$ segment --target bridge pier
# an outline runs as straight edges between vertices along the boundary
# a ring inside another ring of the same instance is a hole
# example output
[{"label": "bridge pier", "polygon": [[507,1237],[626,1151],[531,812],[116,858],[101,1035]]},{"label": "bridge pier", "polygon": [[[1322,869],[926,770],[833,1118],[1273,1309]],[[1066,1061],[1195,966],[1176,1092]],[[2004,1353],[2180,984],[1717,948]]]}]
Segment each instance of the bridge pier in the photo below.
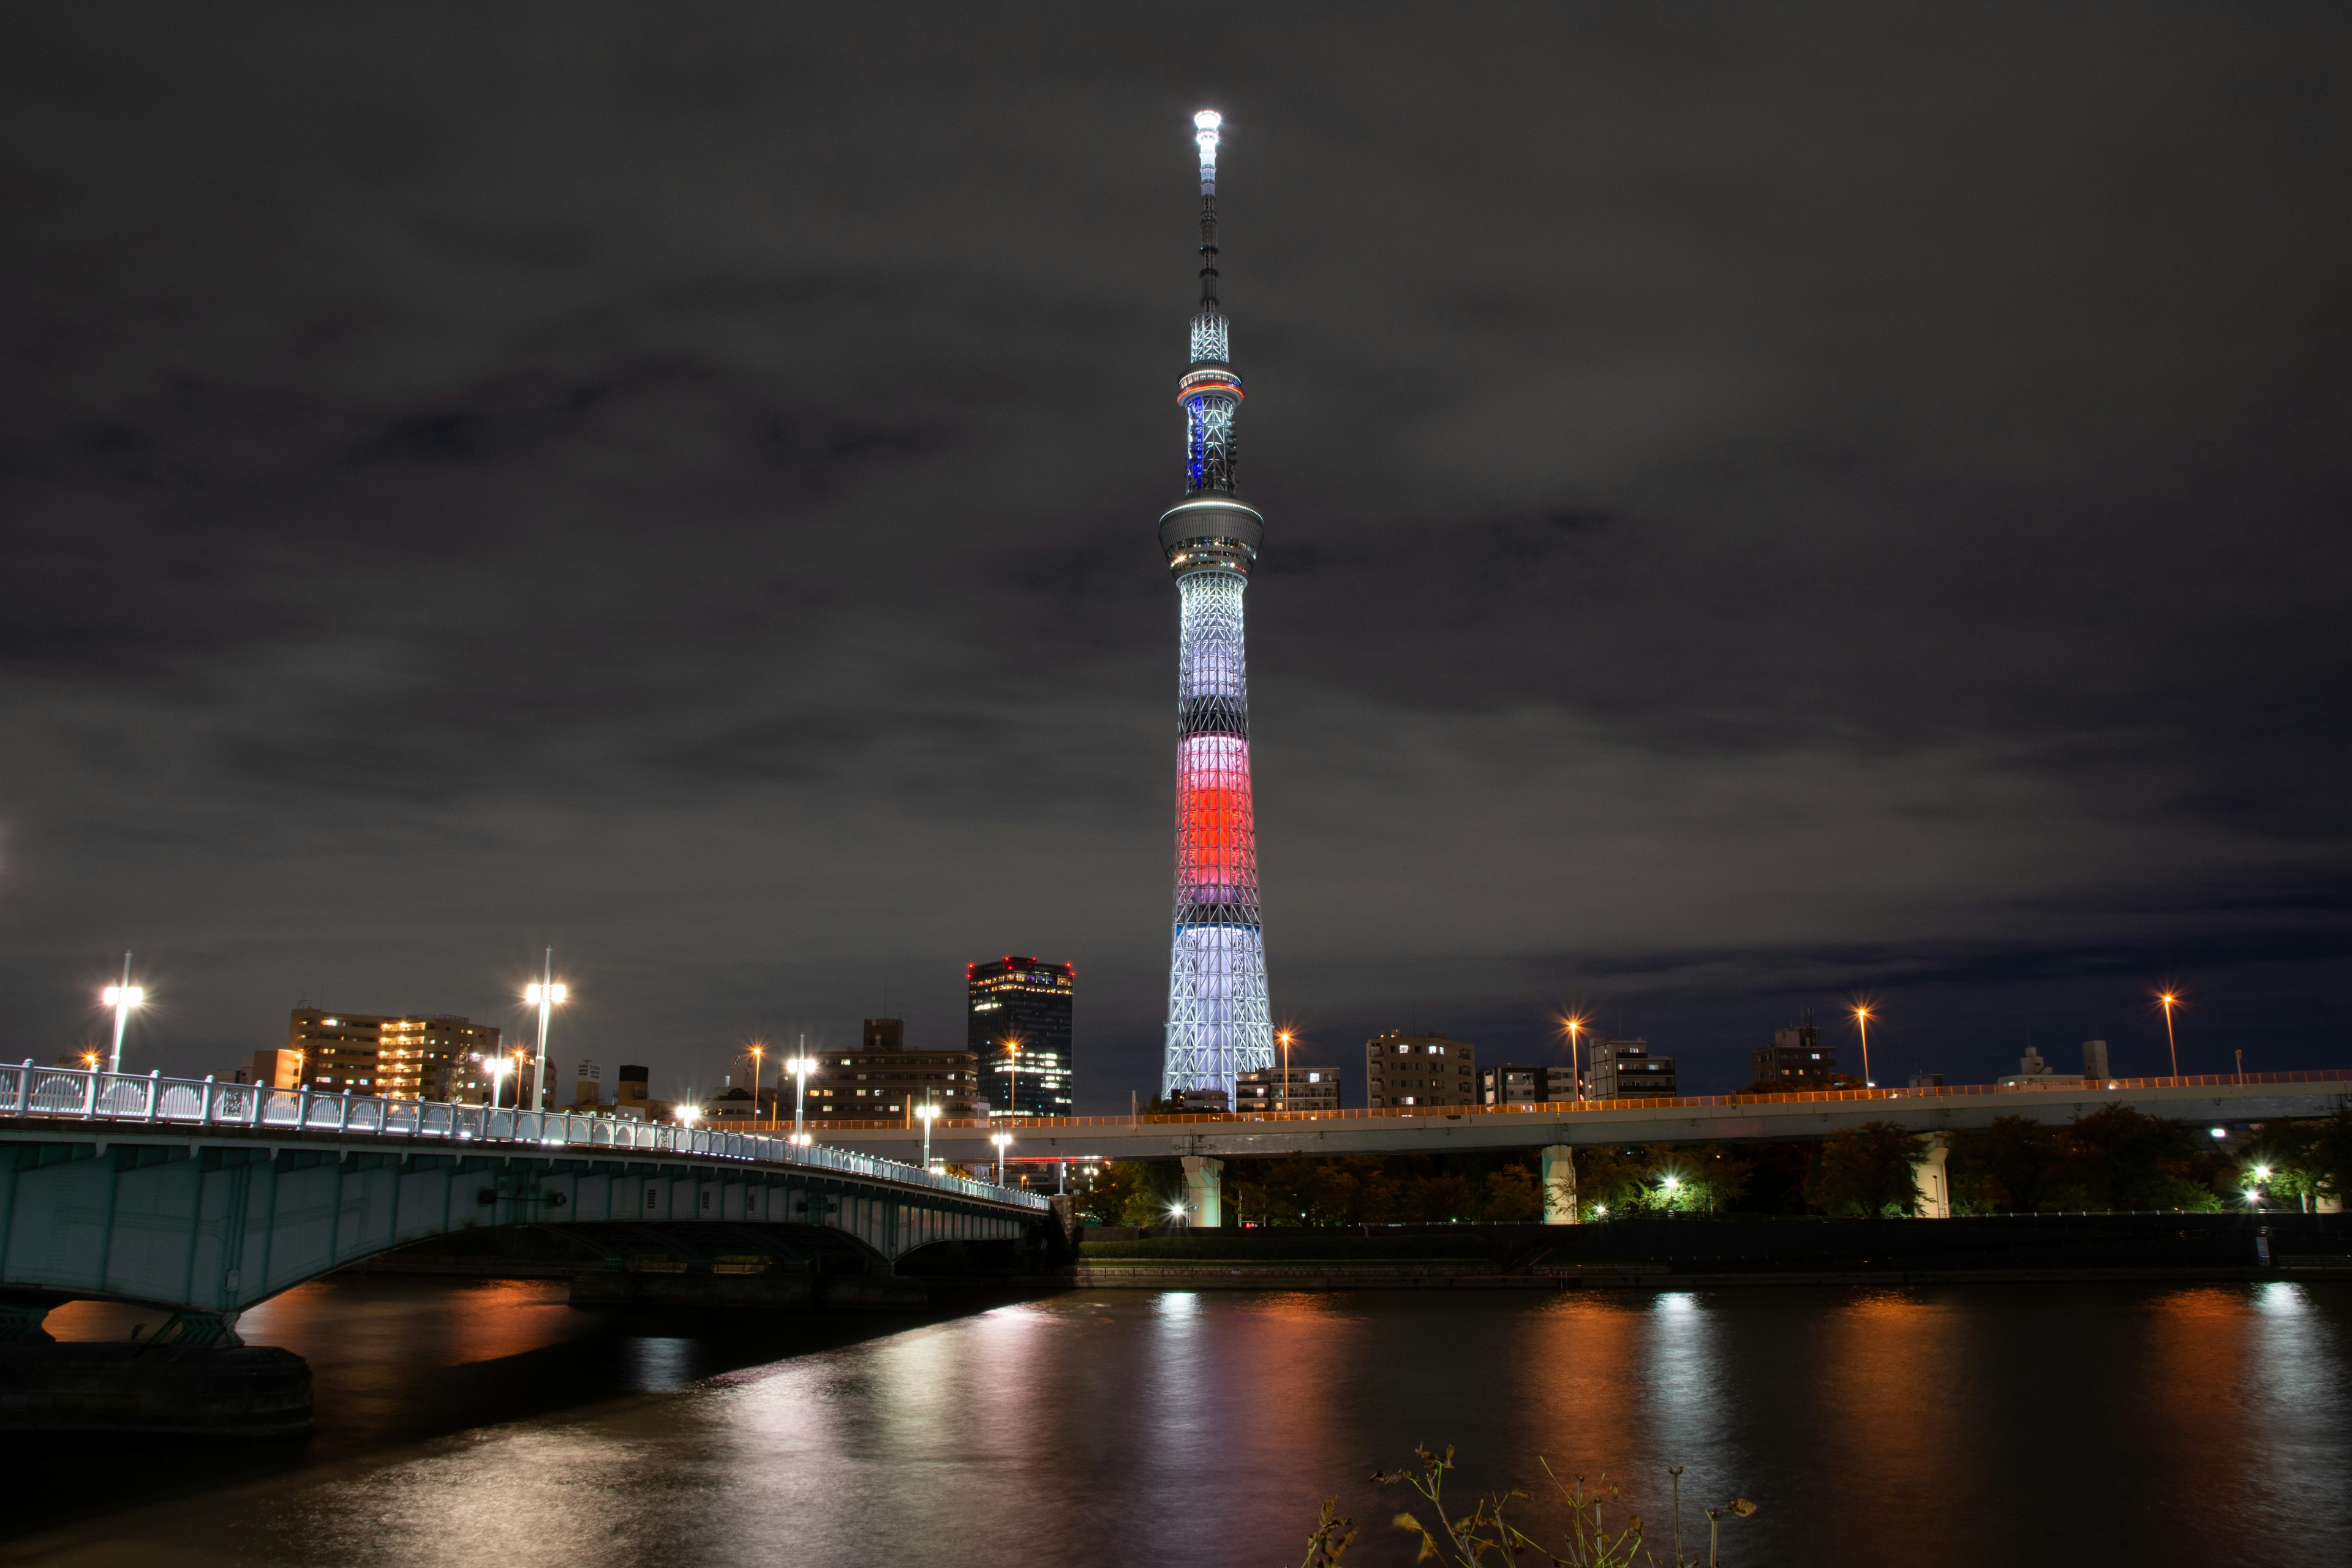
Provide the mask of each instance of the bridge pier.
[{"label": "bridge pier", "polygon": [[1943,1219],[1953,1217],[1947,1163],[1949,1152],[1949,1134],[1941,1131],[1927,1134],[1927,1150],[1913,1165],[1916,1189],[1916,1212],[1919,1217]]},{"label": "bridge pier", "polygon": [[1548,1225],[1573,1225],[1581,1222],[1571,1145],[1552,1143],[1540,1150],[1540,1174],[1543,1222]]},{"label": "bridge pier", "polygon": [[1221,1184],[1222,1160],[1196,1155],[1181,1156],[1190,1226],[1222,1227]]}]

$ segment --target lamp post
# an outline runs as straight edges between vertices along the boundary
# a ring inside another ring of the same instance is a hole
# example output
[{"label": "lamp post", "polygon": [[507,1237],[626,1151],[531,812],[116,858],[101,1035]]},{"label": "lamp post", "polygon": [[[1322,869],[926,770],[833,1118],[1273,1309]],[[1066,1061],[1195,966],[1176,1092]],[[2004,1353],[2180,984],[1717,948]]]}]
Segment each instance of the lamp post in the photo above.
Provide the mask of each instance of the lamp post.
[{"label": "lamp post", "polygon": [[1587,1024],[1580,1016],[1571,1015],[1563,1020],[1562,1026],[1570,1039],[1572,1088],[1575,1100],[1580,1101],[1582,1097],[1580,1064],[1578,1048],[1580,1034]]},{"label": "lamp post", "polygon": [[103,1003],[113,1009],[115,1016],[112,1046],[108,1071],[119,1074],[128,1014],[143,1003],[143,988],[130,984],[131,954],[126,951],[122,983],[106,987],[101,994]]},{"label": "lamp post", "polygon": [[1286,1113],[1288,1091],[1290,1085],[1290,1049],[1294,1037],[1292,1030],[1285,1029],[1276,1034],[1282,1053],[1282,1094],[1279,1109]]},{"label": "lamp post", "polygon": [[756,1128],[759,1120],[758,1112],[761,1108],[760,1100],[761,1086],[763,1047],[756,1041],[748,1047],[752,1062],[751,1096],[752,1125]]},{"label": "lamp post", "polygon": [[490,1057],[484,1064],[492,1080],[492,1094],[489,1105],[494,1110],[499,1106],[504,1076],[512,1065],[503,1054]]},{"label": "lamp post", "polygon": [[782,1062],[782,1070],[791,1073],[795,1082],[795,1108],[793,1130],[791,1141],[794,1146],[805,1146],[809,1141],[804,1130],[804,1100],[806,1079],[817,1064],[804,1054],[804,1044],[803,1053]]},{"label": "lamp post", "polygon": [[1860,1035],[1866,1089],[1874,1087],[1869,1064],[1867,1036],[1867,1025],[1872,1016],[1872,1010],[1866,1003],[1856,1003],[1850,1009],[1856,1021]]},{"label": "lamp post", "polygon": [[[533,1108],[544,1107],[546,1059],[551,1008],[567,1000],[568,987],[551,981],[551,947],[546,950],[542,981],[528,986],[525,993],[526,1003],[538,1007],[538,1041],[533,1080]],[[520,1110],[520,1078],[517,1104]]]},{"label": "lamp post", "polygon": [[2168,1049],[2170,1056],[2172,1076],[2177,1079],[2179,1075],[2173,1015],[2179,1000],[2178,994],[2170,990],[2158,993],[2158,1000],[2163,1011],[2167,1030]]},{"label": "lamp post", "polygon": [[1006,1112],[1008,1119],[1017,1115],[1017,1064],[1021,1047],[1018,1037],[1005,1038],[1002,1043],[1008,1063],[1008,1089]]},{"label": "lamp post", "polygon": [[928,1172],[931,1167],[930,1149],[932,1125],[940,1114],[940,1107],[928,1101],[916,1109],[915,1113],[922,1127],[922,1167]]},{"label": "lamp post", "polygon": [[995,1169],[995,1184],[1001,1187],[1005,1184],[1005,1173],[1006,1150],[1013,1139],[1009,1132],[999,1131],[992,1135],[991,1142],[997,1151]]}]

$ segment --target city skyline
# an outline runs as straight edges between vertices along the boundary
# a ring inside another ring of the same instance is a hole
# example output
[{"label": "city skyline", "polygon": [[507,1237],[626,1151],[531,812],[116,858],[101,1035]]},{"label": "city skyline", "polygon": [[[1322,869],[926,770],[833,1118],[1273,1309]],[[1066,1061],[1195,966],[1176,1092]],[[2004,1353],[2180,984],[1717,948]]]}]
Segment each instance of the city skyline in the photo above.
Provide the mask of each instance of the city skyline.
[{"label": "city skyline", "polygon": [[104,1034],[98,992],[140,954],[127,1063],[202,1074],[268,1044],[289,1003],[464,1014],[512,1030],[547,945],[573,987],[551,1049],[714,1078],[742,1039],[871,1016],[887,986],[918,1039],[956,1038],[961,966],[982,953],[1052,952],[1087,973],[1081,1110],[1115,1110],[1160,1071],[1168,965],[1167,586],[1139,522],[1166,505],[1168,314],[1192,218],[1169,199],[1186,115],[1213,101],[1247,174],[1224,212],[1247,237],[1254,495],[1279,522],[1255,570],[1254,789],[1280,1021],[1326,1047],[1423,1026],[1528,1060],[1563,1006],[1674,1053],[1691,1085],[1733,1084],[1772,1026],[1870,992],[1874,1073],[1979,1080],[2099,1037],[2126,1073],[2162,1059],[2150,990],[2181,982],[2184,1071],[2315,1066],[2347,1022],[2340,689],[2347,479],[2335,295],[2352,250],[2334,194],[2348,132],[2307,75],[2329,37],[2252,39],[2223,16],[2168,18],[2120,75],[2096,18],[1750,17],[1737,47],[1693,58],[1669,20],[1518,19],[1499,46],[1374,7],[1340,23],[1239,18],[1213,71],[1189,63],[1181,21],[1132,18],[1076,46],[1052,26],[950,21],[878,55],[847,24],[744,20],[652,52],[623,23],[582,19],[580,56],[541,56],[521,20],[468,18],[448,60],[399,29],[333,38],[168,16],[126,33],[65,12],[11,22],[12,337],[0,659],[0,1052],[43,1060]]}]

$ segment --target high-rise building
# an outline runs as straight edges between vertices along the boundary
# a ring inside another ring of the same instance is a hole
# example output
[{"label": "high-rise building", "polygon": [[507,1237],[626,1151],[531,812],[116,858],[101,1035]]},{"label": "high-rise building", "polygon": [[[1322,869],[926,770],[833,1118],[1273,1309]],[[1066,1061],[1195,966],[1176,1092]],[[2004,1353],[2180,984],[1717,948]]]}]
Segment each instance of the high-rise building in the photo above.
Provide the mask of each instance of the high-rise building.
[{"label": "high-rise building", "polygon": [[1368,1103],[1372,1108],[1469,1105],[1478,1102],[1474,1046],[1439,1035],[1392,1031],[1372,1037],[1366,1045]]},{"label": "high-rise building", "polygon": [[1771,1046],[1758,1047],[1751,1052],[1752,1080],[1758,1084],[1786,1084],[1796,1088],[1816,1087],[1837,1076],[1837,1056],[1834,1045],[1825,1047],[1809,1015],[1796,1026],[1775,1030]]},{"label": "high-rise building", "polygon": [[1570,1065],[1528,1065],[1505,1063],[1486,1069],[1480,1075],[1482,1102],[1490,1105],[1563,1103],[1578,1099],[1576,1074]]},{"label": "high-rise building", "polygon": [[1636,1098],[1672,1098],[1677,1094],[1675,1058],[1652,1055],[1644,1039],[1604,1040],[1593,1044],[1587,1098],[1597,1100]]},{"label": "high-rise building", "polygon": [[249,1069],[252,1081],[289,1089],[307,1083],[316,1092],[341,1092],[347,1088],[356,1095],[439,1100],[459,1098],[476,1075],[474,1058],[499,1053],[499,1029],[454,1016],[371,1016],[313,1008],[295,1008],[290,1016],[288,1044],[283,1049],[256,1053]]},{"label": "high-rise building", "polygon": [[1280,1067],[1237,1074],[1235,1096],[1232,1103],[1234,1113],[1335,1111],[1340,1109],[1341,1072],[1337,1067],[1307,1067],[1295,1064],[1286,1070]]},{"label": "high-rise building", "polygon": [[[902,1019],[866,1019],[858,1051],[811,1051],[816,1066],[806,1082],[806,1116],[814,1120],[913,1121],[915,1110],[927,1103],[938,1106],[940,1116],[958,1121],[975,1116],[982,1089],[981,1058],[971,1050],[926,1051],[906,1049]],[[774,1102],[779,1120],[791,1117],[793,1090],[787,1088],[764,1091]],[[1063,1055],[1066,1058],[1067,1006],[1064,1006]]]},{"label": "high-rise building", "polygon": [[1195,116],[1202,205],[1201,299],[1190,328],[1190,363],[1178,388],[1186,426],[1186,497],[1161,517],[1158,535],[1181,595],[1175,889],[1162,1092],[1213,1088],[1232,1096],[1238,1075],[1276,1066],[1268,1003],[1254,828],[1244,648],[1244,595],[1263,536],[1263,520],[1235,492],[1235,418],[1244,393],[1231,362],[1229,323],[1219,304],[1215,197],[1220,116],[1208,110]]},{"label": "high-rise building", "polygon": [[988,1100],[994,1112],[1024,1116],[1067,1116],[1073,1113],[1074,1079],[1072,1047],[1075,971],[1071,964],[1045,963],[1034,957],[1007,956],[998,961],[968,966],[968,1049],[977,1057]]}]

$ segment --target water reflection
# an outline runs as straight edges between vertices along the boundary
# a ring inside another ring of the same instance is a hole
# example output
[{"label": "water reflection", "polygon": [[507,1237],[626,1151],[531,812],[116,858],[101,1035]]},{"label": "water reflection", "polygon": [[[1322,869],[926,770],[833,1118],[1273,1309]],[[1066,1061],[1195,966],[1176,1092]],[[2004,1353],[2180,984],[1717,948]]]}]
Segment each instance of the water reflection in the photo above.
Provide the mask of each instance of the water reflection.
[{"label": "water reflection", "polygon": [[[284,1320],[320,1331],[344,1319],[376,1345],[403,1316],[467,1381],[518,1363],[604,1373],[596,1402],[170,1504],[42,1545],[43,1561],[240,1563],[465,1565],[936,1562],[982,1568],[1145,1563],[1179,1568],[1294,1559],[1321,1498],[1335,1493],[1368,1529],[1351,1561],[1404,1562],[1383,1522],[1401,1502],[1363,1479],[1423,1443],[1460,1445],[1460,1493],[1533,1480],[1536,1452],[1625,1481],[1644,1515],[1663,1519],[1664,1465],[1685,1464],[1690,1539],[1703,1531],[1696,1505],[1739,1491],[1766,1506],[1727,1541],[1731,1563],[1883,1561],[1934,1565],[2006,1561],[2352,1561],[2345,1356],[2352,1342],[2352,1299],[2339,1287],[2252,1287],[2199,1291],[2104,1287],[1886,1292],[1769,1288],[1699,1294],[1276,1296],[1092,1292],[889,1330],[803,1320],[741,1337],[541,1313],[533,1296],[450,1295],[438,1320],[418,1301],[310,1303]],[[491,1341],[487,1311],[520,1349],[497,1361],[447,1359]]]}]

